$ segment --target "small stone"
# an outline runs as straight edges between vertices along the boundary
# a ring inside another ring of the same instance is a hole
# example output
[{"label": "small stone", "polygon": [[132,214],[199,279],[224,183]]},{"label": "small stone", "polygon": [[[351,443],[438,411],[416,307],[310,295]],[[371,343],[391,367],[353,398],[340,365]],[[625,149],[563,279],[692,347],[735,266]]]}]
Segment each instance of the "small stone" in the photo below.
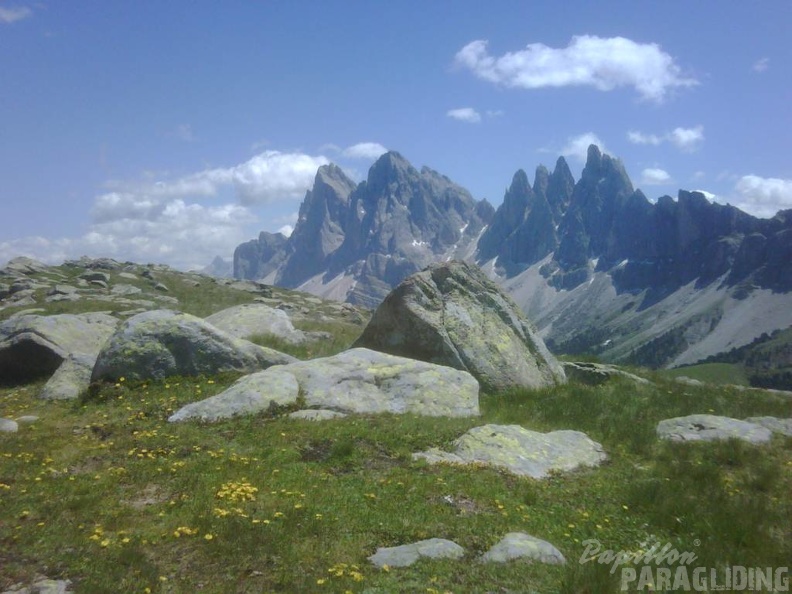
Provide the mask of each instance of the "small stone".
[{"label": "small stone", "polygon": [[508,534],[479,558],[480,562],[491,562],[502,563],[520,559],[532,562],[551,564],[565,564],[566,560],[560,551],[550,543],[527,534],[518,532]]},{"label": "small stone", "polygon": [[378,567],[406,567],[412,565],[421,558],[437,559],[441,558],[460,559],[466,554],[462,547],[450,540],[437,538],[434,538],[394,547],[380,548],[367,559]]},{"label": "small stone", "polygon": [[4,432],[13,433],[18,431],[18,423],[10,419],[0,418],[0,432]]},{"label": "small stone", "polygon": [[301,410],[288,414],[289,418],[302,420],[315,421],[319,421],[343,418],[347,417],[347,415],[340,412],[324,409],[307,409]]}]

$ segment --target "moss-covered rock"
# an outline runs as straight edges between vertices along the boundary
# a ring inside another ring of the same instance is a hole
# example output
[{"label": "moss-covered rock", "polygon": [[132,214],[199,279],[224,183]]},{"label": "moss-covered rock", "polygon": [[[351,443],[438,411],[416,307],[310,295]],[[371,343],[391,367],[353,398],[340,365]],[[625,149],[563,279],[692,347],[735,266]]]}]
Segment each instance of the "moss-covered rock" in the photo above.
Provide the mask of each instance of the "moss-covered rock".
[{"label": "moss-covered rock", "polygon": [[552,471],[570,471],[582,466],[597,466],[608,458],[600,444],[592,440],[582,432],[566,430],[543,433],[528,430],[518,425],[501,425],[487,424],[472,429],[456,440],[454,451],[450,453],[434,448],[424,452],[413,454],[413,459],[424,459],[430,463],[469,464],[479,464],[503,468],[515,474],[539,479],[544,478]]},{"label": "moss-covered rock", "polygon": [[562,367],[549,351],[531,323],[506,294],[474,265],[458,261],[433,265],[403,281],[381,304],[355,345],[468,371],[478,379],[484,389],[495,392],[518,387],[538,388],[566,382]]}]

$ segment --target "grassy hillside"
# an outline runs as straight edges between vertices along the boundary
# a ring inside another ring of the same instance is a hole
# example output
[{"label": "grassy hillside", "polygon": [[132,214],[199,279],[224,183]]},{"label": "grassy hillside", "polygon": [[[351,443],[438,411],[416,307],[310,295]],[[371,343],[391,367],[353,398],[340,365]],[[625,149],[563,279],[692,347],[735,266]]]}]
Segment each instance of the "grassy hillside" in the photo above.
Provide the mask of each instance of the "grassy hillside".
[{"label": "grassy hillside", "polygon": [[[576,385],[482,396],[480,419],[421,418],[409,415],[356,416],[318,423],[288,419],[285,410],[208,425],[198,423],[168,424],[166,418],[184,404],[219,393],[237,378],[223,375],[131,384],[128,380],[98,387],[78,402],[45,402],[36,398],[42,384],[0,387],[0,417],[38,416],[32,424],[20,424],[19,433],[0,433],[0,591],[39,575],[71,579],[77,593],[389,592],[618,592],[618,576],[606,565],[578,563],[587,539],[598,539],[604,548],[636,552],[658,541],[697,554],[701,566],[784,566],[792,556],[792,439],[775,436],[770,446],[755,447],[734,441],[712,444],[661,444],[654,435],[660,419],[693,413],[714,413],[740,418],[759,415],[792,416],[792,401],[782,396],[721,386],[689,387],[656,376],[650,386],[620,380],[595,388]],[[134,280],[111,271],[111,286],[123,283],[141,287],[144,300],[203,316],[231,305],[258,300],[288,309],[301,330],[330,332],[332,338],[304,347],[288,347],[269,336],[256,337],[258,343],[283,348],[304,359],[344,350],[361,330],[369,314],[294,292],[154,268],[143,278],[144,267],[133,265]],[[447,448],[462,432],[486,422],[521,425],[534,430],[578,429],[602,443],[610,458],[606,465],[537,481],[483,468],[435,466],[411,460],[411,454],[435,446]],[[557,545],[569,561],[564,567],[515,563],[488,566],[473,561],[508,532],[525,531]],[[410,568],[379,570],[365,559],[377,549],[432,537],[453,539],[468,551],[464,561],[421,562]],[[36,306],[50,312],[95,310],[126,311],[131,305],[103,299],[108,289],[89,289],[79,302],[45,302],[46,289],[37,289]],[[45,274],[74,285],[82,269],[56,267]],[[737,373],[729,365],[707,367],[708,378]],[[29,306],[0,309],[1,319]],[[168,292],[155,292],[156,281],[167,286]]]},{"label": "grassy hillside", "polygon": [[735,385],[746,386],[750,385],[748,377],[742,364],[736,363],[705,363],[696,365],[682,367],[664,370],[658,370],[658,374],[668,378],[685,377],[712,384],[725,385]]},{"label": "grassy hillside", "polygon": [[[719,566],[737,559],[742,565],[779,566],[792,559],[792,440],[775,437],[771,446],[755,447],[736,442],[683,445],[657,442],[653,426],[662,418],[701,411],[735,416],[792,414],[790,400],[770,395],[660,383],[649,387],[619,382],[596,388],[572,386],[483,397],[481,419],[440,419],[405,416],[358,416],[320,423],[290,420],[279,414],[232,420],[213,425],[165,423],[166,416],[183,404],[219,392],[235,378],[173,378],[164,382],[107,385],[85,401],[44,403],[35,398],[39,384],[0,390],[0,416],[38,415],[41,419],[13,434],[0,434],[0,589],[40,574],[71,578],[78,592],[486,592],[618,592],[618,583],[605,566],[578,563],[586,539],[599,539],[607,549],[635,550],[654,539],[697,553],[703,565]],[[410,453],[434,446],[446,447],[460,433],[483,422],[516,423],[535,430],[578,428],[603,444],[611,460],[603,467],[537,481],[486,469],[428,465],[410,460]],[[569,560],[566,567],[521,564],[487,565],[468,562],[423,562],[406,569],[377,570],[365,560],[376,548],[442,536],[466,547],[469,562],[510,531],[525,531],[555,544]]]}]

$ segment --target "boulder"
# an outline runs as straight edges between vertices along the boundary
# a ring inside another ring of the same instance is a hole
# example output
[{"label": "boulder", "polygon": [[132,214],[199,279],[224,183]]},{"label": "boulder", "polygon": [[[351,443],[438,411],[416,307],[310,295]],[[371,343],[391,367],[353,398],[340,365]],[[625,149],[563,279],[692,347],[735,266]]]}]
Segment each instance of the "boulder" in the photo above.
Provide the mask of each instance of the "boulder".
[{"label": "boulder", "polygon": [[25,382],[52,375],[70,355],[95,359],[101,347],[113,332],[118,323],[117,318],[101,313],[65,314],[49,316],[27,315],[14,316],[0,324],[0,380],[8,382]]},{"label": "boulder", "polygon": [[122,284],[115,284],[111,290],[111,294],[121,296],[127,296],[141,294],[143,290],[131,284]]},{"label": "boulder", "polygon": [[487,391],[500,391],[517,387],[538,388],[566,382],[563,368],[548,350],[533,326],[507,295],[478,268],[465,262],[454,261],[434,265],[408,278],[389,294],[377,310],[355,345],[469,371]]},{"label": "boulder", "polygon": [[761,444],[769,442],[772,436],[771,430],[759,424],[725,417],[707,414],[695,414],[689,416],[673,418],[660,421],[657,426],[656,431],[659,438],[678,442],[693,441],[713,441],[733,438],[740,439],[755,444]]},{"label": "boulder", "polygon": [[107,342],[99,354],[92,375],[92,381],[102,380],[115,381],[122,376],[133,380],[160,379],[175,375],[192,376],[202,374],[210,375],[226,371],[235,371],[251,373],[274,365],[290,363],[297,360],[290,356],[234,337],[216,328],[202,319],[189,314],[168,310],[153,310],[136,315],[126,320]]},{"label": "boulder", "polygon": [[515,560],[522,560],[550,564],[565,564],[566,560],[561,552],[550,543],[527,534],[518,532],[509,533],[479,558],[480,562],[490,562],[503,563]]},{"label": "boulder", "polygon": [[75,399],[90,386],[92,372],[98,353],[89,355],[81,354],[69,354],[46,383],[39,394],[40,398],[49,400]]},{"label": "boulder", "polygon": [[[274,367],[241,379],[227,391],[214,397],[212,409],[229,411],[229,415],[257,412],[268,408],[269,402],[287,382],[281,377],[285,374],[292,376],[299,387],[293,394],[295,400],[299,392],[307,406],[349,413],[410,413],[420,415],[462,417],[478,415],[478,383],[469,373],[450,368],[363,349],[352,349],[336,356],[292,363],[281,367]],[[170,420],[181,420],[191,417],[179,410]],[[277,396],[279,403],[286,403],[286,396]],[[207,410],[203,408],[194,408],[190,410]]]},{"label": "boulder", "polygon": [[270,334],[292,344],[302,344],[306,339],[306,335],[301,331],[295,329],[287,313],[260,303],[254,303],[235,306],[220,311],[207,317],[206,321],[235,337],[248,339],[256,335]]},{"label": "boulder", "polygon": [[279,366],[270,369],[242,377],[223,393],[198,402],[188,404],[169,417],[168,422],[177,422],[192,419],[204,421],[215,421],[240,415],[255,414],[269,410],[274,407],[295,404],[299,395],[299,388],[296,378]]},{"label": "boulder", "polygon": [[37,576],[32,583],[25,584],[21,583],[16,584],[1,594],[69,594],[73,593],[71,580],[58,580],[50,579],[44,576]]},{"label": "boulder", "polygon": [[367,559],[378,567],[409,567],[422,558],[436,559],[440,558],[461,559],[465,553],[464,548],[450,540],[438,538],[433,538],[395,547],[380,548]]},{"label": "boulder", "polygon": [[110,281],[110,276],[108,273],[102,272],[98,270],[88,270],[80,274],[78,278],[88,281],[89,283],[98,282],[103,283],[105,288]]},{"label": "boulder", "polygon": [[16,276],[17,275],[27,275],[45,272],[49,268],[41,262],[28,257],[21,256],[11,259],[0,271],[0,275]]},{"label": "boulder", "polygon": [[413,454],[413,459],[425,459],[431,464],[439,463],[460,464],[480,464],[502,468],[512,473],[537,479],[545,478],[551,471],[570,471],[582,466],[597,466],[608,458],[601,445],[581,432],[566,430],[543,433],[528,430],[518,425],[499,425],[489,424],[473,428],[456,440],[454,452],[450,453],[434,448],[424,452]]},{"label": "boulder", "polygon": [[762,426],[774,433],[778,433],[785,436],[792,437],[792,418],[779,418],[771,416],[763,416],[761,417],[752,417],[744,419],[747,422],[754,423]]}]

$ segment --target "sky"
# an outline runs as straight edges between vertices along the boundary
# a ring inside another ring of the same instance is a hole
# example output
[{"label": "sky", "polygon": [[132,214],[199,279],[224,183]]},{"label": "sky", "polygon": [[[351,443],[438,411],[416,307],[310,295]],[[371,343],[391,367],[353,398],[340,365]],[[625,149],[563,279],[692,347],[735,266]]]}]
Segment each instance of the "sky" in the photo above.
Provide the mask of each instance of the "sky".
[{"label": "sky", "polygon": [[197,270],[218,256],[230,259],[236,246],[265,231],[289,233],[318,166],[334,161],[356,180],[364,180],[369,167],[385,150],[397,150],[418,168],[426,164],[497,207],[517,168],[532,174],[539,163],[552,169],[559,155],[564,155],[577,179],[590,142],[622,161],[635,186],[652,200],[680,189],[706,191],[713,201],[733,204],[756,216],[769,217],[792,202],[792,1],[509,1],[231,0],[134,0],[0,0],[0,264],[21,254],[54,264],[84,255]]}]

